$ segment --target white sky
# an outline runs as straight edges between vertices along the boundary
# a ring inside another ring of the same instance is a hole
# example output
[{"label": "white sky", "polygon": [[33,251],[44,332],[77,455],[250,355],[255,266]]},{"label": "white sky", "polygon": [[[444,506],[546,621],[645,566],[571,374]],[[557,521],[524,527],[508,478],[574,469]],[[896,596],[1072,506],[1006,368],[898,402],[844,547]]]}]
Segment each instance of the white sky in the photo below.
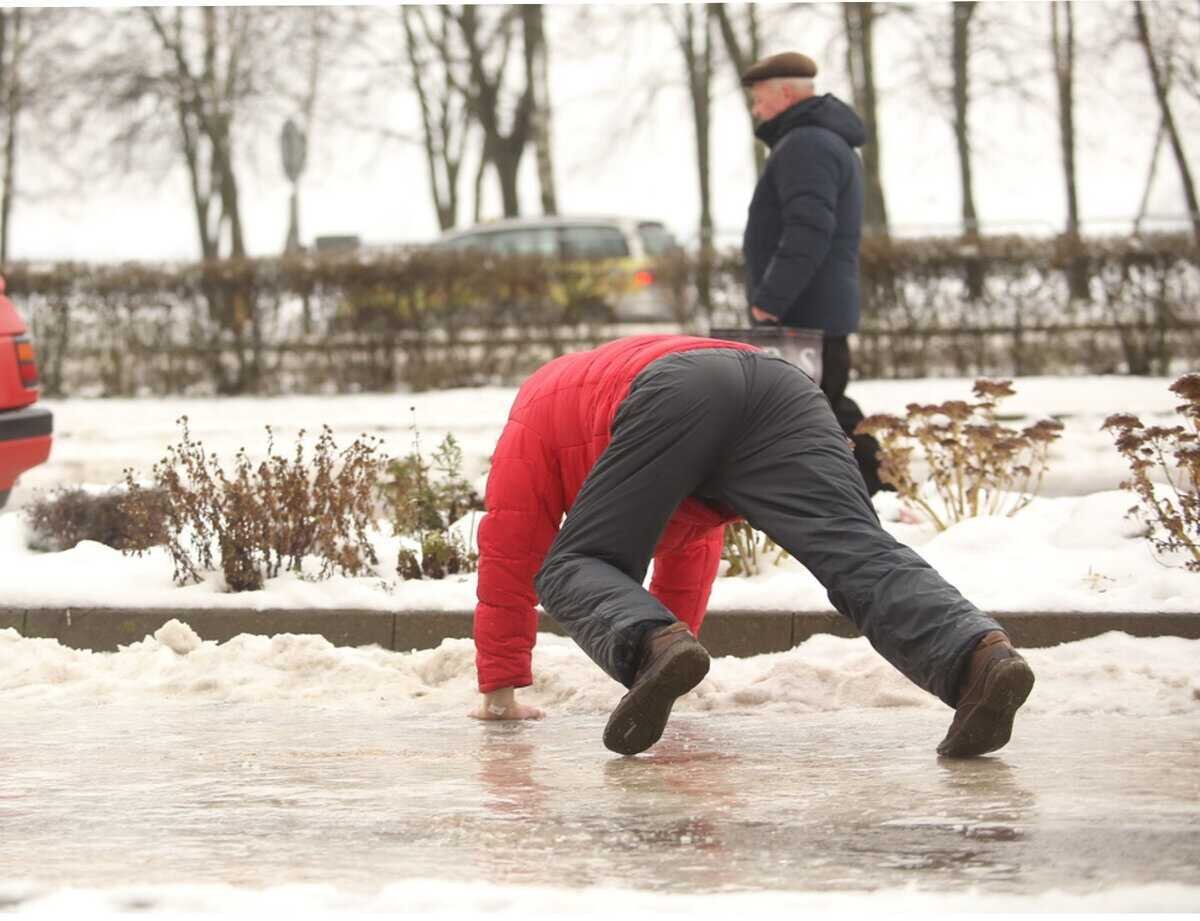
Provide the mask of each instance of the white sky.
[{"label": "white sky", "polygon": [[[555,152],[560,210],[564,213],[616,213],[663,219],[683,239],[693,236],[699,211],[689,105],[681,83],[682,64],[659,12],[642,9],[640,20],[627,22],[640,8],[597,9],[588,34],[580,34],[577,7],[555,6],[548,13]],[[1140,201],[1157,120],[1144,67],[1135,47],[1111,52],[1103,46],[1122,28],[1130,6],[1080,3],[1076,8],[1080,43],[1078,109],[1081,208],[1090,230],[1125,230]],[[157,183],[135,177],[93,184],[82,196],[25,198],[14,213],[13,258],[132,259],[192,259],[198,251],[184,172],[179,168]],[[301,185],[301,237],[306,244],[319,234],[356,233],[369,242],[420,241],[437,234],[421,150],[348,134],[327,121],[319,126]],[[904,62],[913,27],[885,23],[877,27],[885,190],[892,223],[899,232],[954,232],[959,206],[957,170],[948,118],[910,84],[914,65]],[[1054,109],[1048,104],[982,94],[973,110],[977,202],[989,229],[1050,232],[1061,226],[1064,209]],[[727,66],[722,59],[712,138],[715,219],[722,242],[737,244],[754,181],[747,116]],[[289,190],[277,158],[278,127],[268,130],[256,162],[242,165],[241,179],[248,247],[253,254],[276,253],[284,241]],[[850,100],[839,49],[829,44],[831,13],[775,6],[765,12],[764,50],[805,49],[823,66],[818,88]],[[1045,36],[1033,29],[1044,29],[1045,3],[1004,4],[1021,22],[998,37],[1038,93],[1050,90]],[[1183,210],[1173,163],[1164,148],[1150,212],[1179,215]],[[417,132],[416,104],[398,94],[374,116],[397,131]],[[531,150],[523,162],[522,207],[528,215],[538,206]],[[1195,106],[1180,99],[1179,121],[1194,152],[1199,143]],[[648,86],[663,86],[645,118],[632,125]],[[34,192],[45,182],[37,164],[27,162],[23,178]],[[484,217],[499,215],[498,195],[486,192]],[[463,187],[468,199],[474,167],[468,163]],[[935,17],[946,4],[935,4],[922,12]]]}]

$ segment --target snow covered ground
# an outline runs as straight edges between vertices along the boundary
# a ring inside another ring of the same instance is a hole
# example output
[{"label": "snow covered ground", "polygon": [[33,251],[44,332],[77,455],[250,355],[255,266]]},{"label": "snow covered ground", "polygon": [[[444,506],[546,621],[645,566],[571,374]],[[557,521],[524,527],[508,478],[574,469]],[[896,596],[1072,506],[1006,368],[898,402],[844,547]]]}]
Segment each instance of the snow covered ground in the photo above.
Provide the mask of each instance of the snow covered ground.
[{"label": "snow covered ground", "polygon": [[622,691],[565,639],[543,636],[535,652],[535,684],[526,695],[548,711],[540,723],[481,724],[464,716],[475,695],[472,647],[466,639],[411,653],[338,648],[316,636],[240,637],[223,644],[202,641],[175,621],[117,653],[91,653],[0,630],[0,907],[31,914],[209,911],[226,913],[388,911],[497,917],[791,916],[793,912],[998,911],[1200,911],[1200,835],[1196,831],[1200,725],[1200,641],[1111,634],[1027,653],[1038,679],[1009,746],[990,758],[947,762],[932,751],[949,720],[949,709],[904,681],[862,641],[819,636],[786,653],[715,661],[706,681],[679,703],[661,743],[639,758],[616,758],[599,743],[604,720]]},{"label": "snow covered ground", "polygon": [[[439,582],[399,582],[394,571],[399,541],[383,531],[375,536],[382,565],[375,576],[311,583],[286,574],[255,593],[228,594],[216,576],[199,585],[179,589],[171,583],[172,566],[163,550],[137,560],[91,542],[58,554],[35,553],[26,548],[25,524],[15,509],[37,491],[78,484],[117,484],[126,466],[145,473],[178,436],[175,420],[186,413],[192,435],[226,460],[242,445],[253,455],[265,452],[265,425],[270,424],[283,453],[302,427],[312,434],[328,423],[343,447],[361,432],[380,436],[393,457],[411,451],[414,420],[427,455],[449,431],[463,444],[467,477],[481,479],[515,390],[484,388],[417,394],[241,399],[85,400],[47,401],[55,413],[56,433],[51,461],[27,474],[14,494],[13,510],[0,514],[0,597],[13,606],[66,605],[210,607],[331,607],[462,610],[474,607],[474,577],[455,577]],[[1016,516],[969,520],[938,535],[931,526],[902,523],[894,497],[881,493],[876,502],[886,527],[921,553],[974,602],[991,610],[1200,611],[1200,576],[1184,571],[1181,560],[1157,556],[1125,513],[1135,498],[1117,487],[1129,470],[1101,424],[1109,413],[1132,410],[1148,422],[1178,422],[1168,379],[1094,377],[1018,379],[1015,396],[1000,404],[1003,414],[1024,414],[1022,425],[1049,414],[1064,421],[1064,437],[1054,445],[1041,498]],[[757,577],[717,580],[712,609],[828,610],[830,606],[820,585],[798,564],[790,561]],[[906,403],[969,397],[970,380],[857,381],[850,390],[867,412],[902,412]]]},{"label": "snow covered ground", "polygon": [[[343,446],[361,432],[380,435],[394,456],[411,450],[412,406],[425,452],[452,431],[466,450],[468,476],[482,475],[514,390],[486,389],[411,395],[229,400],[52,401],[57,434],[52,461],[27,475],[0,521],[0,597],[5,605],[176,606],[181,619],[115,653],[93,653],[0,631],[0,908],[34,915],[207,912],[242,914],[380,912],[515,917],[785,916],[797,913],[1199,911],[1200,641],[1108,635],[1027,653],[1039,679],[1010,745],[992,757],[949,764],[933,754],[950,712],[884,664],[864,641],[819,636],[786,653],[716,661],[706,681],[680,702],[663,741],[643,757],[616,759],[599,744],[600,731],[621,690],[565,639],[543,635],[534,651],[535,684],[524,695],[549,713],[536,725],[477,724],[464,716],[476,696],[472,644],[465,639],[410,653],[338,648],[317,636],[240,636],[226,643],[202,642],[186,624],[188,609],[216,606],[470,609],[474,602],[474,577],[402,583],[391,570],[397,539],[376,534],[384,565],[374,577],[313,582],[283,576],[258,593],[226,594],[217,580],[176,588],[164,554],[130,559],[92,542],[58,554],[29,551],[19,506],[35,489],[116,483],[126,465],[145,471],[177,437],[174,420],[186,412],[193,433],[227,459],[240,445],[261,453],[270,423],[280,444],[330,423]],[[1200,577],[1153,553],[1124,514],[1134,498],[1115,489],[1127,471],[1100,422],[1112,411],[1134,411],[1148,422],[1174,422],[1168,379],[1043,379],[1021,380],[1006,412],[1061,416],[1066,426],[1041,498],[1016,517],[967,521],[939,535],[927,526],[903,523],[890,496],[876,502],[886,527],[915,547],[977,603],[993,610],[1200,610]],[[801,567],[789,562],[757,578],[718,580],[713,608],[827,609],[823,590]],[[857,382],[851,390],[868,413],[968,395],[970,381]]]},{"label": "snow covered ground", "polygon": [[[351,702],[367,709],[382,707],[399,716],[434,713],[458,718],[477,698],[473,643],[468,639],[446,639],[438,648],[399,653],[375,647],[342,648],[316,635],[240,636],[223,643],[200,640],[183,616],[115,654],[72,649],[49,639],[20,637],[15,630],[0,630],[0,694],[6,703],[21,708],[82,708],[160,699],[241,704]],[[721,657],[697,689],[677,704],[677,712],[736,713],[762,710],[794,714],[866,708],[919,708],[946,713],[943,703],[911,684],[873,651],[865,639],[818,635],[792,650],[745,658]],[[1088,640],[1024,651],[1040,681],[1022,712],[1054,715],[1109,714],[1129,717],[1200,716],[1200,640],[1166,637],[1137,638],[1114,631]],[[542,633],[534,650],[534,685],[522,695],[551,714],[606,715],[624,693],[568,639]]]},{"label": "snow covered ground", "polygon": [[[108,484],[120,482],[125,466],[146,470],[178,436],[175,420],[186,413],[192,434],[225,458],[244,445],[252,456],[265,451],[265,425],[272,425],[279,445],[289,444],[301,427],[314,434],[323,423],[331,426],[343,446],[362,432],[381,437],[393,457],[412,451],[412,426],[417,425],[423,451],[430,452],[447,432],[452,432],[464,448],[468,478],[483,473],[516,390],[490,387],[418,393],[260,398],[72,399],[43,401],[55,414],[55,442],[50,462],[27,473],[22,480],[23,490],[81,483]],[[1141,414],[1144,421],[1178,420],[1173,411],[1177,398],[1167,390],[1172,378],[1095,376],[1066,378],[1044,377],[1016,378],[1015,394],[1000,403],[1001,415],[1022,415],[1030,421],[1050,415],[1062,417],[1067,430],[1050,454],[1053,461],[1042,493],[1046,495],[1077,495],[1114,488],[1127,475],[1124,462],[1114,449],[1111,436],[1099,427],[1107,415],[1122,410]],[[970,398],[971,378],[933,378],[929,379],[854,381],[848,390],[867,413],[902,413],[906,404]]]}]

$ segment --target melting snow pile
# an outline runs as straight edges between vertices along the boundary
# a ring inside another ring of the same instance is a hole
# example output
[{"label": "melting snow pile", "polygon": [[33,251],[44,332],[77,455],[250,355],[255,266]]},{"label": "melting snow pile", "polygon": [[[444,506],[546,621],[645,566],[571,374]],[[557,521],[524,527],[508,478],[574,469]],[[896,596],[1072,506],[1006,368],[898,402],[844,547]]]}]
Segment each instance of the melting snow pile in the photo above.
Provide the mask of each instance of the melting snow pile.
[{"label": "melting snow pile", "polygon": [[103,911],[234,912],[248,916],[359,912],[401,913],[407,916],[513,918],[546,917],[697,918],[759,917],[797,913],[872,912],[900,913],[1051,912],[1190,912],[1196,908],[1199,888],[1167,883],[1120,887],[1084,894],[1053,890],[1038,894],[1000,894],[971,891],[953,893],[929,892],[913,887],[862,892],[768,892],[691,895],[662,894],[603,887],[579,890],[524,886],[415,880],[387,885],[374,895],[351,894],[326,885],[287,885],[256,891],[221,885],[132,886],[111,890],[68,889],[47,893],[32,885],[0,885],[0,898],[18,902],[17,912],[62,917]]},{"label": "melting snow pile", "polygon": [[[232,701],[303,700],[362,701],[365,706],[465,712],[476,699],[473,642],[450,638],[435,649],[398,653],[376,647],[338,648],[320,636],[284,634],[272,637],[244,634],[224,643],[202,641],[188,625],[174,619],[147,638],[110,654],[76,650],[49,639],[23,638],[13,629],[0,630],[0,698],[7,702],[51,703],[123,701],[140,698],[189,698]],[[943,707],[939,701],[910,684],[874,652],[865,640],[818,636],[789,651],[741,659],[730,657],[715,660],[707,679],[677,705],[681,711],[731,711],[773,708],[802,712],[885,707]],[[1024,650],[1038,677],[1026,713],[1106,713],[1149,717],[1200,713],[1200,641],[1170,637],[1136,638],[1115,632],[1057,647]],[[624,692],[567,639],[541,634],[534,655],[535,684],[522,692],[526,699],[554,712],[607,712]]]}]

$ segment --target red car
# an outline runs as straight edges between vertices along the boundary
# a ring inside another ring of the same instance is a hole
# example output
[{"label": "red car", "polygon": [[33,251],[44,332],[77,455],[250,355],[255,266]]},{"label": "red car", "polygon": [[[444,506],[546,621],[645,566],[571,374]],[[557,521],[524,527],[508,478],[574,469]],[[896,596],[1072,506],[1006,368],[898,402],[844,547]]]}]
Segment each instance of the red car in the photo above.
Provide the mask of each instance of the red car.
[{"label": "red car", "polygon": [[4,506],[17,479],[21,473],[47,460],[51,448],[52,415],[49,410],[35,406],[39,393],[39,380],[33,347],[24,322],[9,299],[4,294],[4,281],[0,276],[0,507]]}]

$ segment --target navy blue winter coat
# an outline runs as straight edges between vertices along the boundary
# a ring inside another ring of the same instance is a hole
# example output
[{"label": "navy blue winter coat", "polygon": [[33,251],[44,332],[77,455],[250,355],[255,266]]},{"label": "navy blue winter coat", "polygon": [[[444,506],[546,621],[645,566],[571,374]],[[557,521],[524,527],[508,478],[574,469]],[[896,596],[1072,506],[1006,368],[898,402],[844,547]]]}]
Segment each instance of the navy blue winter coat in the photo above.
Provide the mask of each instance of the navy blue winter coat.
[{"label": "navy blue winter coat", "polygon": [[743,243],[747,292],[750,304],[778,317],[784,326],[817,328],[832,336],[848,335],[859,327],[859,247],[862,226],[863,188],[862,164],[854,149],[866,142],[865,126],[853,110],[831,94],[808,98],[758,126],[755,135],[772,149],[751,201]]}]

